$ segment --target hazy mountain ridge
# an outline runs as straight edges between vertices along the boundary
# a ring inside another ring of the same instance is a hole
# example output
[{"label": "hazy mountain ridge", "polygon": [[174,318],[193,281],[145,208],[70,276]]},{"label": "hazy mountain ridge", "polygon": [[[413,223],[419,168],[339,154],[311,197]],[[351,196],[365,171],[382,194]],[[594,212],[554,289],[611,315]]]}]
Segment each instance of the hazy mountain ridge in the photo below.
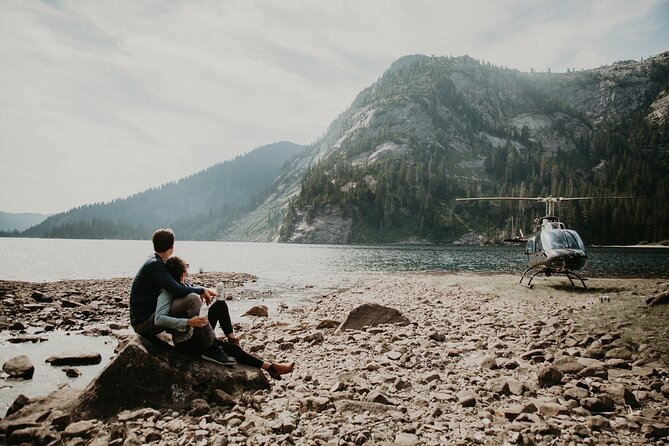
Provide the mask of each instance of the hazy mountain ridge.
[{"label": "hazy mountain ridge", "polygon": [[[627,62],[585,71],[562,73],[523,73],[482,63],[468,57],[452,58],[409,56],[394,63],[375,84],[361,92],[348,110],[337,119],[309,157],[310,165],[301,181],[299,198],[295,194],[280,233],[284,241],[329,243],[378,241],[393,242],[422,237],[435,241],[449,241],[472,228],[466,221],[468,211],[454,210],[453,199],[458,195],[480,195],[482,188],[493,194],[513,192],[534,195],[580,193],[596,183],[591,171],[603,161],[596,154],[611,155],[617,148],[601,146],[595,139],[605,133],[628,129],[634,114],[642,111],[654,128],[641,129],[645,122],[632,125],[641,133],[656,132],[654,148],[663,162],[660,139],[666,137],[666,93],[669,68],[669,52],[640,62]],[[516,165],[515,179],[498,167],[508,159]],[[617,189],[615,182],[605,185],[598,179],[598,193],[609,194]],[[640,183],[644,190],[628,191],[653,196],[667,188],[664,182],[656,192]],[[424,175],[424,171],[437,178],[440,185],[429,179],[411,177]],[[644,166],[650,175],[662,175],[652,166]],[[381,177],[387,182],[386,191],[377,189]],[[491,220],[499,231],[506,225]],[[423,214],[420,219],[410,217],[416,213]],[[647,159],[642,162],[653,164],[657,160]],[[523,178],[523,162],[528,168]],[[386,203],[379,203],[381,194]],[[377,215],[370,216],[373,207]]]},{"label": "hazy mountain ridge", "polygon": [[145,238],[157,227],[171,226],[180,231],[181,238],[206,239],[216,238],[229,222],[256,206],[256,200],[262,200],[285,162],[305,148],[291,142],[280,142],[260,147],[248,153],[218,164],[184,178],[111,202],[86,205],[52,216],[42,223],[27,230],[21,235],[47,237],[125,238]]},{"label": "hazy mountain ridge", "polygon": [[0,231],[21,231],[39,223],[49,217],[49,215],[37,213],[9,213],[0,211]]}]

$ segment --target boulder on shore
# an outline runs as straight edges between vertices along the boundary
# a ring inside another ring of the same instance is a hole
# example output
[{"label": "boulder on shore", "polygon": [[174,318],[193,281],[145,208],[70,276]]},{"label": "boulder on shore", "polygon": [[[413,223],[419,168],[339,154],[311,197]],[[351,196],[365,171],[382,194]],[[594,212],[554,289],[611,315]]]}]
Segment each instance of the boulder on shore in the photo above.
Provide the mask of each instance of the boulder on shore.
[{"label": "boulder on shore", "polygon": [[74,404],[72,412],[75,419],[99,418],[104,419],[113,416],[123,410],[147,407],[185,410],[190,408],[191,401],[201,398],[214,403],[217,388],[231,394],[269,388],[269,382],[261,370],[238,364],[234,366],[224,366],[179,353],[172,348],[159,347],[138,336],[133,336],[112,361],[81,393]]},{"label": "boulder on shore", "polygon": [[269,382],[261,370],[238,364],[230,368],[177,352],[173,347],[157,346],[138,336],[134,335],[124,341],[125,345],[113,359],[85,389],[60,388],[45,398],[32,400],[15,413],[0,421],[0,432],[5,432],[13,426],[21,426],[28,422],[39,426],[38,417],[47,410],[60,410],[72,421],[91,419],[105,420],[114,417],[122,411],[150,407],[156,409],[166,408],[186,412],[191,409],[191,402],[197,399],[203,399],[212,404],[220,404],[220,390],[231,395],[270,388]]},{"label": "boulder on shore", "polygon": [[243,316],[269,317],[268,307],[264,305],[259,305],[251,308],[245,312],[242,316]]},{"label": "boulder on shore", "polygon": [[366,326],[376,326],[382,324],[406,324],[410,323],[409,319],[397,310],[383,305],[367,303],[360,306],[352,310],[344,322],[340,325],[339,330],[347,330],[345,329],[359,330]]},{"label": "boulder on shore", "polygon": [[22,379],[32,379],[35,370],[33,365],[27,355],[21,355],[10,359],[3,364],[3,369],[11,378]]}]

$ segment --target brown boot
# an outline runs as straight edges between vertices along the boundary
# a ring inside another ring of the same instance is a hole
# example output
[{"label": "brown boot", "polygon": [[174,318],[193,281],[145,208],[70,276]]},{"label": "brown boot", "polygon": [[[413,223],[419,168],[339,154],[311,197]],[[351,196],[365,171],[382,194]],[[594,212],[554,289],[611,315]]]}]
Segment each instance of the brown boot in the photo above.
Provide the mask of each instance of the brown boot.
[{"label": "brown boot", "polygon": [[293,371],[295,365],[293,361],[290,363],[281,364],[277,363],[272,363],[267,371],[272,378],[276,380],[281,380],[281,375],[289,373]]}]

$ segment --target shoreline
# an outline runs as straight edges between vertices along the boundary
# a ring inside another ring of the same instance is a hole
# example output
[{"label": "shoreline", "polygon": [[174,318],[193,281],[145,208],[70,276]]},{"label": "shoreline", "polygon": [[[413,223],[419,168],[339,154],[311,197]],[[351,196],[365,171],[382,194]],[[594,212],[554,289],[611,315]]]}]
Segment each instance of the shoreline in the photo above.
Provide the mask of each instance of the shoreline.
[{"label": "shoreline", "polygon": [[[667,279],[592,278],[588,283],[590,290],[572,290],[566,278],[536,278],[533,290],[517,285],[516,274],[388,273],[370,275],[362,284],[320,296],[303,305],[275,309],[267,318],[232,318],[244,347],[264,359],[297,362],[295,371],[248,401],[242,399],[232,409],[213,406],[206,418],[163,411],[149,419],[130,422],[141,442],[159,435],[165,443],[196,442],[204,437],[227,439],[229,445],[256,444],[340,444],[459,444],[531,441],[541,444],[578,442],[634,444],[651,441],[658,431],[653,426],[669,425],[669,395],[661,392],[669,382],[669,356],[659,341],[663,325],[643,325],[657,315],[644,306],[644,297],[669,288]],[[97,302],[101,324],[127,325],[127,297],[117,289],[124,279],[85,281],[85,289],[73,289],[74,280],[33,285],[54,298],[52,308],[67,300]],[[318,328],[323,320],[344,321],[351,310],[368,301],[395,308],[409,319],[409,324],[372,327],[358,331]],[[542,371],[568,360],[572,367],[581,366],[579,373],[565,372],[559,381],[548,387],[539,383]],[[21,307],[34,290],[14,291],[14,305]],[[28,322],[42,323],[38,316],[46,304],[34,313],[16,312]],[[614,410],[603,413],[590,403],[612,400]],[[226,276],[222,273],[205,273],[201,280],[209,285]],[[0,300],[6,317],[7,281],[0,281]],[[101,436],[112,429],[107,421],[93,421]],[[173,431],[159,427],[177,420],[180,428]],[[639,406],[629,409],[628,392],[632,393]],[[245,302],[241,295],[228,303],[232,306]],[[659,318],[666,321],[666,309],[659,308]],[[90,326],[93,322],[89,316],[80,325]]]}]

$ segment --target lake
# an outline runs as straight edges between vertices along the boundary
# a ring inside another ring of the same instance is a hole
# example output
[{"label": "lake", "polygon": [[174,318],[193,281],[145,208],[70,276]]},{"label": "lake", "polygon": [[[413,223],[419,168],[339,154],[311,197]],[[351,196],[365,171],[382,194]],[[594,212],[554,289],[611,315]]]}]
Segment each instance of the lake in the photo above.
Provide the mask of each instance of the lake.
[{"label": "lake", "polygon": [[[191,270],[242,272],[255,274],[265,281],[296,286],[308,284],[345,280],[361,273],[412,271],[482,272],[513,273],[522,272],[528,264],[522,246],[398,246],[306,245],[261,243],[176,241],[175,254],[184,258],[191,264]],[[132,277],[152,250],[151,241],[38,239],[0,238],[0,278],[8,280],[45,281],[72,279]],[[639,248],[601,247],[588,249],[589,261],[583,273],[590,277],[669,277],[669,248]]]}]

